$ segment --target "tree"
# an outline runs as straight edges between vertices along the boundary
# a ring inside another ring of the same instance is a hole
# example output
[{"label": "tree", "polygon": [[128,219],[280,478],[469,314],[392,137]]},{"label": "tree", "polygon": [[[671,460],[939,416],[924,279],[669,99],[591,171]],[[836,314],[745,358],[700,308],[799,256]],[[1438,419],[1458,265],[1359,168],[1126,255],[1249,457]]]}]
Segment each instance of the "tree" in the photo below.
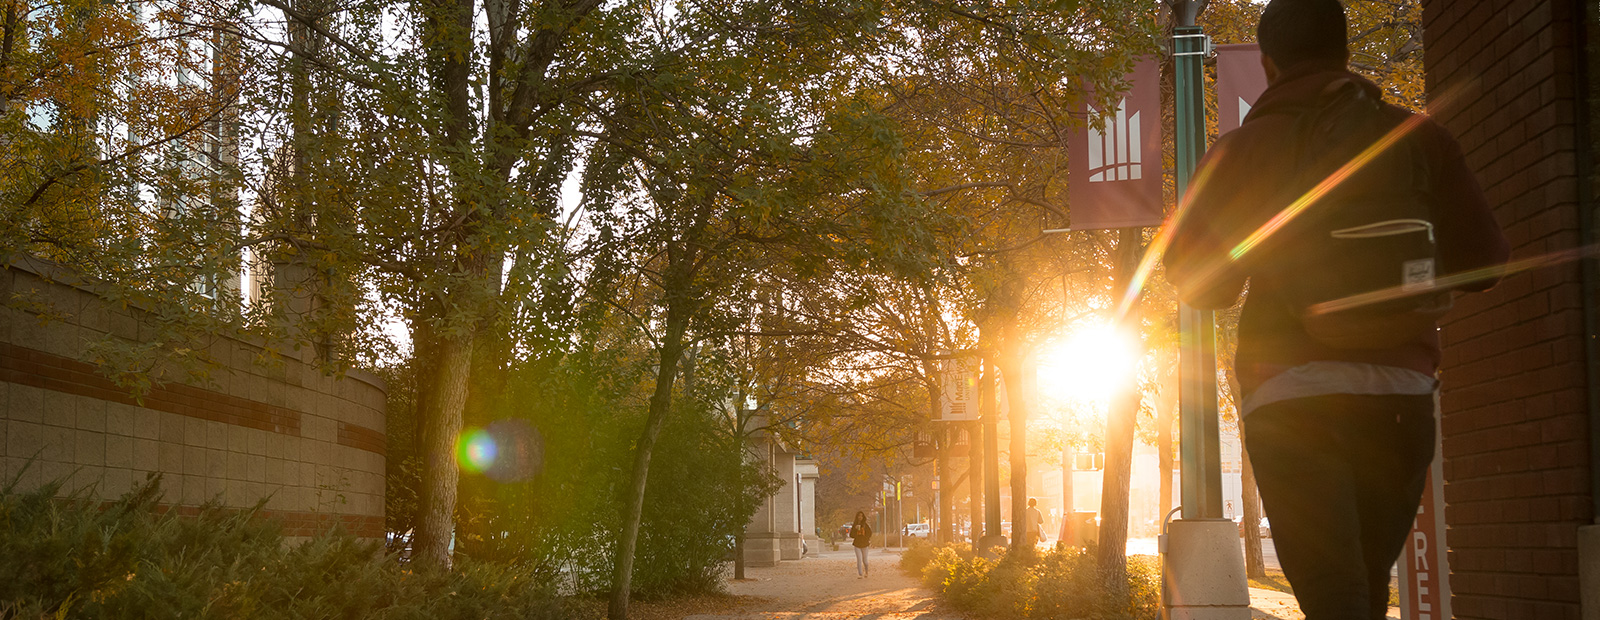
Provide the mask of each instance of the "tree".
[{"label": "tree", "polygon": [[[1064,228],[1070,221],[1070,207],[1065,199],[1065,136],[1082,121],[1070,117],[1071,104],[1086,98],[1089,84],[1108,88],[1153,41],[1153,14],[1135,4],[1097,2],[1072,5],[1065,19],[1054,17],[1047,26],[1037,21],[1049,12],[1033,13],[1025,8],[988,14],[956,14],[949,25],[925,34],[926,44],[901,61],[912,70],[906,79],[887,82],[896,99],[894,113],[920,146],[918,159],[929,196],[971,219],[967,226],[954,231],[948,247],[967,262],[949,270],[967,319],[979,329],[979,348],[1011,381],[1007,388],[1012,428],[1011,467],[1014,519],[1025,513],[1025,450],[1030,401],[1023,387],[1033,351],[1070,312],[1056,304],[1052,286],[1058,275],[1082,272],[1100,261],[1051,261],[1050,253],[1081,258],[1078,251],[1063,251],[1063,246],[1094,246],[1094,240],[1070,235],[1048,242],[1040,231],[1048,221]],[[1109,97],[1112,88],[1097,91]]]},{"label": "tree", "polygon": [[857,28],[869,16],[831,8],[753,5],[683,6],[663,21],[673,26],[635,44],[642,59],[671,69],[640,76],[629,89],[595,105],[598,127],[586,166],[586,208],[604,251],[596,255],[597,267],[628,282],[608,289],[627,291],[635,300],[613,306],[635,309],[635,323],[658,354],[648,415],[635,448],[632,479],[625,491],[609,614],[618,619],[628,615],[631,569],[654,443],[670,412],[684,348],[695,342],[719,339],[740,328],[732,295],[746,289],[769,266],[782,278],[846,265],[897,274],[917,269],[927,249],[919,247],[921,231],[913,224],[920,205],[905,187],[896,156],[899,145],[878,114],[846,89],[816,87],[845,78],[853,66],[830,55],[824,41],[864,40],[877,30]]},{"label": "tree", "polygon": [[[1138,413],[1141,409],[1142,391],[1137,383],[1131,381],[1120,393],[1114,395],[1108,411],[1105,436],[1105,464],[1102,489],[1101,526],[1097,550],[1097,563],[1104,581],[1119,592],[1127,582],[1126,548],[1133,445]],[[1143,252],[1143,234],[1139,229],[1120,229],[1115,264],[1116,291],[1112,300],[1124,300],[1134,285],[1132,280]],[[1130,304],[1128,313],[1118,319],[1120,324],[1142,332],[1137,304]]]},{"label": "tree", "polygon": [[[95,284],[112,303],[134,303],[153,308],[152,335],[139,344],[111,339],[90,343],[87,359],[101,363],[104,374],[138,393],[171,378],[204,379],[209,369],[207,340],[192,329],[238,323],[236,234],[239,224],[235,133],[241,87],[254,78],[254,67],[229,38],[216,35],[214,27],[237,17],[233,7],[179,0],[145,0],[125,3],[4,1],[0,7],[0,168],[0,255],[38,257],[70,266],[77,277]],[[7,299],[7,303],[49,304],[49,300]]]},{"label": "tree", "polygon": [[[551,265],[539,257],[558,210],[559,185],[574,163],[584,98],[625,75],[615,62],[629,30],[646,16],[637,3],[602,6],[597,2],[442,1],[413,4],[375,1],[340,7],[261,0],[264,5],[320,44],[284,40],[260,22],[239,26],[240,36],[278,55],[291,88],[255,93],[259,109],[297,120],[312,115],[321,121],[260,129],[267,148],[256,154],[262,167],[294,169],[255,205],[252,229],[265,244],[264,252],[293,255],[315,273],[328,274],[318,286],[343,290],[344,295],[327,295],[326,315],[354,308],[372,324],[381,302],[398,306],[408,323],[418,370],[422,483],[415,547],[420,566],[447,566],[458,487],[456,444],[473,384],[474,370],[504,364],[482,356],[489,348],[488,330],[514,301],[502,282],[504,273]],[[283,161],[278,144],[294,144],[292,163]],[[392,17],[409,26],[395,30],[382,26]],[[486,17],[482,30],[473,19],[478,13]]]}]

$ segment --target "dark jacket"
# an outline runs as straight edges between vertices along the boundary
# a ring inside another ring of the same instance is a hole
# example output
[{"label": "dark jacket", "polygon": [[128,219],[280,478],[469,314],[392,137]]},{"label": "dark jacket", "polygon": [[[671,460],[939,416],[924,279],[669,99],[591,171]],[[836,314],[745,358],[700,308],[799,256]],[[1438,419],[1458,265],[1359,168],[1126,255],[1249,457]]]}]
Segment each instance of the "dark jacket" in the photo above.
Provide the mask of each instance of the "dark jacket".
[{"label": "dark jacket", "polygon": [[[1227,252],[1284,207],[1285,186],[1295,182],[1297,169],[1291,137],[1300,110],[1316,101],[1335,81],[1354,81],[1377,99],[1379,87],[1348,71],[1309,68],[1280,76],[1262,95],[1240,128],[1221,137],[1199,163],[1163,262],[1183,301],[1201,309],[1229,308],[1237,299],[1250,275],[1248,263],[1226,263]],[[1407,345],[1385,349],[1335,349],[1320,344],[1308,336],[1289,304],[1281,302],[1271,286],[1252,280],[1240,322],[1236,370],[1246,395],[1274,374],[1311,361],[1350,361],[1406,368],[1432,375],[1441,359],[1437,332],[1428,332]],[[1440,276],[1503,263],[1508,258],[1508,246],[1456,141],[1441,126],[1425,119],[1411,135],[1427,158]],[[1412,113],[1394,106],[1385,106],[1385,113],[1394,115],[1396,125]],[[1208,264],[1229,266],[1206,275]],[[1494,285],[1491,280],[1470,287],[1476,290]]]},{"label": "dark jacket", "polygon": [[868,525],[864,524],[852,526],[850,536],[853,540],[853,546],[861,548],[865,548],[870,546],[872,531]]}]

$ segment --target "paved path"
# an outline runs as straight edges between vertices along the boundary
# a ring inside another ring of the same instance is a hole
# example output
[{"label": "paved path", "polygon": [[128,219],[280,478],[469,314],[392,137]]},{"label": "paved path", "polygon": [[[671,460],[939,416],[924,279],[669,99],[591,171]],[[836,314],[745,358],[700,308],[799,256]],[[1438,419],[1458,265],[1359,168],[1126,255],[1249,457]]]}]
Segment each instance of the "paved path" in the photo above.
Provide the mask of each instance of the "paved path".
[{"label": "paved path", "polygon": [[685,620],[956,620],[968,618],[935,600],[930,592],[898,570],[898,552],[873,549],[870,553],[871,575],[865,579],[857,578],[853,551],[826,551],[819,557],[781,563],[778,567],[746,569],[747,580],[729,581],[728,590],[742,599],[738,609],[710,614],[687,616]]},{"label": "paved path", "polygon": [[[870,552],[871,575],[863,580],[856,576],[852,551],[826,551],[819,557],[781,563],[778,567],[747,569],[747,579],[740,581],[728,580],[728,591],[735,597],[713,612],[684,616],[682,620],[968,620],[971,616],[949,608],[898,569],[899,552],[875,549]],[[1253,620],[1300,620],[1304,618],[1293,596],[1266,589],[1250,588]],[[1398,618],[1398,609],[1391,609],[1392,617]]]}]

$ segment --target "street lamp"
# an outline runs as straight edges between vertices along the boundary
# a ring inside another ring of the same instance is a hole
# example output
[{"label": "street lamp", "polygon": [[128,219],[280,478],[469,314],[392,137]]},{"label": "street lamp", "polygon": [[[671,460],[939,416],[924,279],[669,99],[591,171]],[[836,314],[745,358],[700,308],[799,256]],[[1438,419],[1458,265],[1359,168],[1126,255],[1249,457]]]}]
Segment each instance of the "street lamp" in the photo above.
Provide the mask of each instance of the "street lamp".
[{"label": "street lamp", "polygon": [[[1163,595],[1168,618],[1221,618],[1247,620],[1251,617],[1243,558],[1233,524],[1222,517],[1216,379],[1215,326],[1212,313],[1180,305],[1180,394],[1182,519],[1165,526],[1160,542],[1166,579]],[[1175,74],[1174,87],[1176,190],[1181,199],[1187,189],[1206,142],[1203,82],[1203,61],[1210,41],[1196,22],[1206,0],[1167,0],[1175,25],[1171,47]]]}]

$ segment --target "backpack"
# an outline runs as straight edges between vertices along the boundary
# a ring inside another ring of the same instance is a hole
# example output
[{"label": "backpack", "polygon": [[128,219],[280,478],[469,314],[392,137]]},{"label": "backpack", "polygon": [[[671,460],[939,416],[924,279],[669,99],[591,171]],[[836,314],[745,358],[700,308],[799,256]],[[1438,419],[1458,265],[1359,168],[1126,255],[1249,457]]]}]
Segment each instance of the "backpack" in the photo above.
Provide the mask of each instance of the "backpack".
[{"label": "backpack", "polygon": [[1347,167],[1370,145],[1378,144],[1400,121],[1355,81],[1335,82],[1315,104],[1298,109],[1293,131],[1294,157],[1298,174],[1280,204],[1289,205],[1324,180],[1342,172],[1349,174],[1263,242],[1255,272],[1267,281],[1316,342],[1336,349],[1386,349],[1410,343],[1437,328],[1437,320],[1451,308],[1451,293],[1433,286],[1437,262],[1427,158],[1417,140],[1405,135],[1358,167]]}]

